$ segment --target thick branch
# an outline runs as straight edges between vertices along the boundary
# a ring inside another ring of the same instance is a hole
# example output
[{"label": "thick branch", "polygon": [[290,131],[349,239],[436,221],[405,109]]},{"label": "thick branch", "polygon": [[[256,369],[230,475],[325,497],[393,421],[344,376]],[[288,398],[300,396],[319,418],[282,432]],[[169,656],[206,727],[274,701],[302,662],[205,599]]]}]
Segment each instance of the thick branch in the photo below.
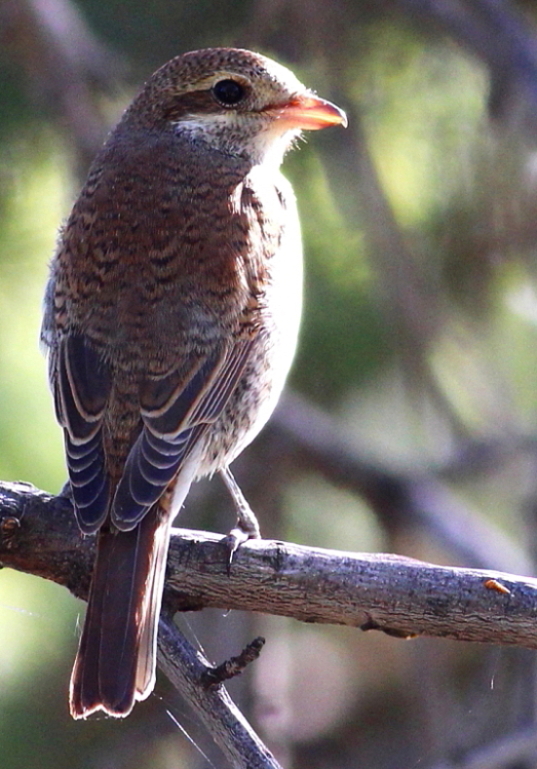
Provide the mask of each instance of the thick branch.
[{"label": "thick branch", "polygon": [[[165,601],[167,608],[175,610],[193,610],[211,606],[227,609],[238,609],[289,616],[303,621],[341,624],[380,630],[398,636],[425,635],[537,648],[535,617],[537,610],[537,580],[498,572],[438,566],[392,555],[347,553],[261,540],[247,543],[236,553],[229,575],[227,571],[227,550],[218,535],[176,529],[172,538]],[[93,554],[93,541],[79,536],[67,499],[52,497],[23,484],[1,484],[0,489],[0,563],[65,584],[76,596],[86,595]]]}]

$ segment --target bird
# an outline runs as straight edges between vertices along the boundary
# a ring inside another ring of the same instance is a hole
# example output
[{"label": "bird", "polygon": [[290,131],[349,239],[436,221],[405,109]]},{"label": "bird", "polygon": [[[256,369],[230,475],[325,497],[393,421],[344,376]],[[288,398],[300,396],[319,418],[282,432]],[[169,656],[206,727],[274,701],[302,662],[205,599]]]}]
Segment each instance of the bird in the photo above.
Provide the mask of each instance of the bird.
[{"label": "bird", "polygon": [[157,632],[171,525],[195,479],[220,473],[236,502],[238,520],[231,547],[260,532],[256,521],[228,467],[267,422],[282,391],[294,355],[301,313],[302,253],[299,221],[293,189],[279,171],[284,155],[304,131],[346,124],[345,112],[305,87],[289,69],[258,53],[236,48],[211,48],[180,54],[155,71],[123,114],[91,166],[86,181],[60,233],[46,288],[41,338],[46,348],[56,417],[63,430],[71,499],[80,531],[97,539],[85,619],[70,683],[70,713],[76,720],[100,711],[113,717],[124,717],[154,689]]}]

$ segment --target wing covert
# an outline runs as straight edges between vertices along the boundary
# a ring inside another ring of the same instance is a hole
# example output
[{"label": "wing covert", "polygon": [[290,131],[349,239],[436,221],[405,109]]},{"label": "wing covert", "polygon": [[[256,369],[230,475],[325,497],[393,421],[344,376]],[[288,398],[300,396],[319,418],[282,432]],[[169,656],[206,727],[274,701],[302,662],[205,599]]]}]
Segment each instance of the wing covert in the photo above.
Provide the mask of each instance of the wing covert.
[{"label": "wing covert", "polygon": [[[231,347],[225,348],[219,353],[206,358],[183,384],[182,388],[178,388],[171,373],[167,387],[162,381],[148,382],[144,388],[143,407],[142,414],[144,426],[129,454],[112,506],[112,520],[120,530],[130,530],[141,520],[147,511],[159,498],[210,426],[218,418],[235,388],[247,364],[254,344],[253,340],[240,340]],[[166,402],[162,396],[167,391],[169,396]]]}]

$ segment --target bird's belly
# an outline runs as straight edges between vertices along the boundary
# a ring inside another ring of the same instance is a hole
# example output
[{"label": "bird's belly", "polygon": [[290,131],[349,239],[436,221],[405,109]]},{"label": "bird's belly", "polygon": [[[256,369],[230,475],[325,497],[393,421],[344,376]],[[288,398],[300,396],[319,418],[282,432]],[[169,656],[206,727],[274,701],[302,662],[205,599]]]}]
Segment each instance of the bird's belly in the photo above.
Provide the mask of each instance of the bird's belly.
[{"label": "bird's belly", "polygon": [[214,425],[206,434],[206,442],[197,476],[201,477],[214,472],[228,465],[253,440],[269,419],[283,390],[295,353],[300,322],[302,301],[302,256],[298,225],[295,231],[288,233],[287,243],[283,244],[277,259],[278,263],[273,265],[272,282],[266,297],[267,310],[263,327],[241,378],[222,413]]},{"label": "bird's belly", "polygon": [[196,477],[209,475],[231,463],[256,436],[272,414],[282,390],[293,356],[273,337],[260,336],[259,345],[255,348],[242,376],[222,413],[205,436],[205,446],[201,454],[202,459]]}]

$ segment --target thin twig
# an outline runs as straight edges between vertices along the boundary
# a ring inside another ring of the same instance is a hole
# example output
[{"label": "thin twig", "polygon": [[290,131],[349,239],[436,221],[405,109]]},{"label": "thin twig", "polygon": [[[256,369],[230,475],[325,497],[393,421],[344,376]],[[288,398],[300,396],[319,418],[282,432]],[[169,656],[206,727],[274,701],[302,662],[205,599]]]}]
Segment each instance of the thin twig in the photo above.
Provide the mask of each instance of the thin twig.
[{"label": "thin twig", "polygon": [[236,769],[282,769],[267,749],[230,698],[226,690],[222,685],[208,687],[203,684],[207,674],[212,668],[207,659],[190,645],[173,622],[172,618],[163,614],[160,621],[158,645],[159,651],[159,665],[170,681],[185,697],[190,705],[195,709],[218,744]]},{"label": "thin twig", "polygon": [[203,678],[203,684],[210,687],[220,684],[237,676],[243,673],[248,665],[258,659],[262,649],[265,644],[265,638],[261,637],[257,637],[245,646],[239,655],[233,656],[217,666],[207,670]]}]

